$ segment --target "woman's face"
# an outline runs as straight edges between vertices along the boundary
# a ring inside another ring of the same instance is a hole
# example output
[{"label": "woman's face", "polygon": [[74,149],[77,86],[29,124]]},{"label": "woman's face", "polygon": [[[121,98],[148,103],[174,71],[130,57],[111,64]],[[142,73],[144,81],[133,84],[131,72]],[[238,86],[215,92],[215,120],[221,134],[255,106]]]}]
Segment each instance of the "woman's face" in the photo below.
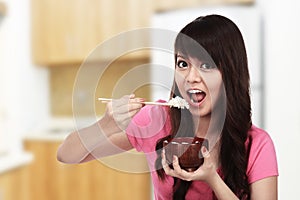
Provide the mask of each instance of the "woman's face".
[{"label": "woman's face", "polygon": [[212,110],[216,102],[219,97],[220,91],[222,84],[222,76],[220,72],[214,63],[203,61],[193,57],[186,56],[180,53],[177,54],[175,77],[175,81],[178,87],[179,91],[182,96],[190,105],[189,109],[193,116],[197,117],[201,117],[210,116]]}]

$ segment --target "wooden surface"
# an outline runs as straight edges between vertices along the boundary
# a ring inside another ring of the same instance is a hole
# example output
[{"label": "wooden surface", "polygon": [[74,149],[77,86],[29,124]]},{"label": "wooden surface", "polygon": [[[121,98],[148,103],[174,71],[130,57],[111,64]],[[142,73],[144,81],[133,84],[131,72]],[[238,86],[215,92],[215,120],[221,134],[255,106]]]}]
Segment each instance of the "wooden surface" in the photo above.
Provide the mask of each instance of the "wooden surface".
[{"label": "wooden surface", "polygon": [[[251,4],[256,0],[161,0],[155,0],[151,1],[147,0],[91,0],[87,1],[83,0],[31,0],[32,4],[32,22],[33,60],[36,64],[49,66],[76,63],[80,63],[99,45],[117,35],[126,31],[132,30],[143,27],[149,27],[151,18],[154,13],[176,9],[208,5]],[[112,44],[111,48],[106,48],[105,52],[101,52],[96,58],[98,61],[115,56],[116,46]],[[132,40],[124,40],[123,46],[129,46],[136,41]],[[132,58],[150,56],[142,53],[133,56]],[[148,40],[147,37],[142,39]]]},{"label": "wooden surface", "polygon": [[3,15],[1,16],[5,16],[7,11],[6,6],[7,5],[3,2],[0,2],[0,16]]},{"label": "wooden surface", "polygon": [[[88,1],[82,0],[32,0],[32,29],[33,51],[33,59],[35,63],[43,65],[53,65],[67,63],[81,63],[88,55],[92,51],[101,43],[119,33],[133,29],[148,26],[149,24],[151,8],[150,0],[121,0],[92,0]],[[129,43],[132,41],[124,41]],[[111,51],[114,51],[113,46]]]},{"label": "wooden surface", "polygon": [[[104,114],[106,107],[106,105],[96,100],[96,97],[113,97],[118,98],[126,94],[135,93],[137,97],[142,97],[148,100],[151,100],[151,86],[144,83],[150,83],[150,67],[145,68],[143,72],[143,80],[141,84],[134,83],[134,86],[140,86],[130,90],[129,87],[133,85],[132,81],[129,85],[120,85],[117,81],[124,80],[124,76],[133,73],[133,69],[140,69],[141,66],[150,62],[149,59],[136,59],[134,60],[117,60],[110,64],[102,75],[99,75],[99,82],[95,85],[90,84],[86,85],[81,85],[81,89],[82,91],[81,96],[77,96],[79,91],[77,87],[76,93],[73,93],[77,74],[79,71],[79,66],[51,67],[49,68],[50,76],[50,91],[51,113],[54,116],[73,116],[73,108],[72,101],[73,95],[81,99],[80,107],[75,109],[82,115],[93,116],[95,112],[99,116]],[[96,68],[101,66],[101,63],[96,66],[88,65],[84,67],[89,67],[92,72]],[[96,90],[91,93],[87,92],[91,90],[91,88],[96,87]],[[90,104],[89,98],[93,100]],[[113,96],[117,93],[120,96]],[[137,76],[137,80],[141,79]],[[88,83],[89,80],[85,81]],[[119,88],[117,92],[117,88]]]},{"label": "wooden surface", "polygon": [[29,193],[28,186],[25,182],[30,179],[28,176],[28,169],[25,165],[25,167],[22,167],[14,169],[4,173],[5,174],[0,174],[0,200],[31,200],[29,197]]},{"label": "wooden surface", "polygon": [[156,12],[161,12],[170,10],[186,8],[193,7],[207,6],[214,5],[219,5],[238,4],[240,5],[245,4],[251,4],[255,2],[255,0],[183,0],[185,1],[179,0],[153,0],[153,11]]},{"label": "wooden surface", "polygon": [[92,161],[88,163],[71,165],[59,163],[56,159],[56,154],[59,144],[58,142],[36,141],[26,141],[25,146],[26,150],[33,152],[35,157],[34,162],[29,167],[30,180],[28,180],[29,200],[94,200],[98,199],[111,200],[119,199],[126,200],[145,200],[150,199],[151,192],[150,189],[150,178],[148,173],[138,174],[127,173],[118,171],[104,165],[98,161]]}]

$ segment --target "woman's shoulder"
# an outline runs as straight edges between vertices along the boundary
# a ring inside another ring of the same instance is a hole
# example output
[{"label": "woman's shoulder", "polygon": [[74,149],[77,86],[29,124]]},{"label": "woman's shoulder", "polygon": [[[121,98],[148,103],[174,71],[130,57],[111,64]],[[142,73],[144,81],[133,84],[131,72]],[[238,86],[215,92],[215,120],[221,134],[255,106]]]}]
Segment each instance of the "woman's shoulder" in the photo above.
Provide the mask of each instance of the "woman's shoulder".
[{"label": "woman's shoulder", "polygon": [[259,141],[272,140],[268,132],[265,130],[254,125],[252,125],[248,132],[248,138],[249,136],[252,140],[253,141]]},{"label": "woman's shoulder", "polygon": [[248,132],[248,137],[247,144],[251,143],[250,147],[248,164],[247,173],[249,177],[249,184],[263,178],[270,176],[274,176],[278,175],[278,171],[276,153],[275,149],[274,144],[269,134],[264,130],[253,125]]}]

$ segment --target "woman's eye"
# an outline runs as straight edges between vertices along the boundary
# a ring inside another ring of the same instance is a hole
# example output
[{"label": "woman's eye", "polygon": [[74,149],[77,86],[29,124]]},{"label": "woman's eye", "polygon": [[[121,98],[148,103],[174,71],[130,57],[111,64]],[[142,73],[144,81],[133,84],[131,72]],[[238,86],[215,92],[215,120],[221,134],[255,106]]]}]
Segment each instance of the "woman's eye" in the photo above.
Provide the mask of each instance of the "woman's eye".
[{"label": "woman's eye", "polygon": [[179,68],[184,68],[188,66],[187,62],[183,61],[179,61],[178,60],[177,65]]},{"label": "woman's eye", "polygon": [[206,70],[212,69],[215,68],[214,66],[207,63],[202,63],[204,64],[201,64],[200,68]]}]

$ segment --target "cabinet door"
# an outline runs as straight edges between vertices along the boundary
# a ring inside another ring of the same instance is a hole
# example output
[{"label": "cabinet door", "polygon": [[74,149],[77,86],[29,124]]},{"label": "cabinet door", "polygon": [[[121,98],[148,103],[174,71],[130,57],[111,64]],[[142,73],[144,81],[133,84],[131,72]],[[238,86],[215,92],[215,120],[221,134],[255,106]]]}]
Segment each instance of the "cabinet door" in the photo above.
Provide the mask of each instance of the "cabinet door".
[{"label": "cabinet door", "polygon": [[151,9],[151,1],[147,0],[85,0],[32,0],[32,30],[33,52],[33,59],[36,64],[51,65],[69,63],[75,63],[82,62],[91,51],[99,44],[117,34],[124,31],[141,27],[145,27],[149,25]]},{"label": "cabinet door", "polygon": [[26,184],[30,177],[28,175],[27,166],[22,166],[22,167],[8,171],[3,174],[0,174],[0,200],[31,200],[29,197],[28,189],[28,185]]},{"label": "cabinet door", "polygon": [[151,181],[149,173],[142,173],[138,174],[128,173],[118,171],[103,164],[97,160],[81,164],[65,164],[61,163],[56,160],[56,153],[59,146],[60,142],[35,141],[27,140],[24,145],[26,149],[34,154],[34,161],[29,167],[28,175],[30,178],[27,183],[28,191],[31,200],[94,200],[98,199],[113,200],[117,199],[130,200],[150,200],[151,196]]},{"label": "cabinet door", "polygon": [[193,7],[206,6],[218,5],[222,5],[229,4],[227,5],[234,4],[251,4],[255,2],[255,0],[209,0],[183,0],[185,1],[179,0],[152,0],[153,4],[153,10],[159,12],[171,10],[178,9]]}]

